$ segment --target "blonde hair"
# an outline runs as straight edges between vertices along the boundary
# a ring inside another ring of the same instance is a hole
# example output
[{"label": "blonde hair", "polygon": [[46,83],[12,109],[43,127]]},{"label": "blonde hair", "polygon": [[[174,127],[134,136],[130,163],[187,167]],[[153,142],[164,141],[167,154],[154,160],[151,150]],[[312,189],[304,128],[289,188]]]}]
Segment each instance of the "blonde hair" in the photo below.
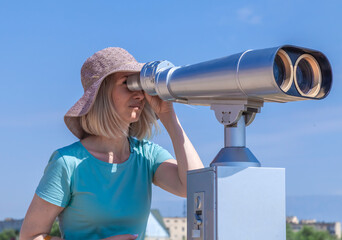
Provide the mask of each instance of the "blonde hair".
[{"label": "blonde hair", "polygon": [[112,74],[103,81],[98,91],[98,93],[93,105],[87,114],[80,117],[80,124],[84,131],[89,135],[102,136],[109,138],[115,138],[125,136],[133,136],[140,140],[144,138],[152,138],[152,128],[158,129],[158,125],[156,116],[150,105],[146,102],[138,121],[130,124],[128,132],[126,130],[126,126],[121,118],[116,111],[112,99],[112,91],[114,86],[115,80]]}]

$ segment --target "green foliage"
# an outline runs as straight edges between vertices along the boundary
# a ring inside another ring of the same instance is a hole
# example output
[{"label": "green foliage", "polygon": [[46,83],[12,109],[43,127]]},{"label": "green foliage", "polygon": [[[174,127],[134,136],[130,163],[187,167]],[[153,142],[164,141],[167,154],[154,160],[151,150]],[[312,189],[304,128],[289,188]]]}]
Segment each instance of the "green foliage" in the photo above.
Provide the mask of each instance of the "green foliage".
[{"label": "green foliage", "polygon": [[[290,225],[286,223],[286,240],[336,240],[338,239],[334,236],[330,235],[328,232],[324,231],[319,231],[315,230],[311,227],[307,226],[304,226],[299,232],[295,233],[292,230]],[[4,230],[4,231],[0,233],[0,240],[15,240],[17,236],[18,238],[19,232],[12,229],[8,230]],[[55,221],[53,225],[50,234],[52,236],[62,237],[59,230],[59,226],[58,222]]]},{"label": "green foliage", "polygon": [[304,226],[301,230],[296,233],[293,232],[289,224],[287,224],[286,227],[286,240],[337,240],[337,238],[336,237],[329,234],[328,232],[324,231],[318,231],[308,226]]},{"label": "green foliage", "polygon": [[0,240],[15,240],[18,235],[19,235],[18,231],[16,231],[12,229],[7,229],[9,230],[4,230],[4,231],[0,233]]},{"label": "green foliage", "polygon": [[52,236],[61,237],[61,234],[59,229],[59,225],[57,221],[56,220],[53,224],[53,225],[51,229],[50,235]]},{"label": "green foliage", "polygon": [[[19,231],[18,231],[11,229],[7,229],[9,230],[4,230],[4,231],[0,233],[0,240],[16,240],[19,236]],[[51,229],[50,235],[53,236],[61,237],[60,231],[59,229],[59,225],[57,221],[55,221]]]},{"label": "green foliage", "polygon": [[291,227],[290,224],[286,223],[286,240],[295,240],[295,233],[293,232]]},{"label": "green foliage", "polygon": [[[0,240],[14,240],[18,239],[19,235],[19,231],[18,231],[11,229],[7,229],[0,233]],[[55,221],[52,226],[50,234],[51,236],[60,237],[61,237],[61,234],[59,230],[59,225],[57,221]]]},{"label": "green foliage", "polygon": [[314,228],[308,226],[304,226],[296,235],[296,240],[336,240],[336,237],[329,234],[328,232],[324,231],[317,231],[313,229]]}]

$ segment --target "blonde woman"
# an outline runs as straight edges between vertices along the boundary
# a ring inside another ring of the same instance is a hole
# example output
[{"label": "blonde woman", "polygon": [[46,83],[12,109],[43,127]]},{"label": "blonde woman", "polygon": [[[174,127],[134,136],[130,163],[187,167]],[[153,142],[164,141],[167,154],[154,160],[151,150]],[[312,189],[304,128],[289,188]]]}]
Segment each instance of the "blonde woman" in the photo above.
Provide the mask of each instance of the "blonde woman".
[{"label": "blonde woman", "polygon": [[[61,239],[48,235],[54,220],[58,217],[63,239],[88,239],[127,240],[136,239],[143,240],[151,203],[151,187],[152,183],[178,196],[186,197],[186,171],[203,167],[201,160],[182,128],[173,109],[172,103],[163,101],[157,97],[152,97],[141,91],[130,91],[127,87],[127,77],[131,74],[139,73],[144,64],[138,62],[125,49],[112,47],[101,50],[86,60],[81,70],[81,79],[84,90],[84,94],[66,114],[64,118],[66,124],[69,129],[80,141],[55,151],[52,155],[45,170],[26,215],[20,234],[20,240],[33,239]],[[168,132],[173,144],[176,160],[163,148],[145,139],[151,136],[153,126],[157,124],[157,115]]]}]

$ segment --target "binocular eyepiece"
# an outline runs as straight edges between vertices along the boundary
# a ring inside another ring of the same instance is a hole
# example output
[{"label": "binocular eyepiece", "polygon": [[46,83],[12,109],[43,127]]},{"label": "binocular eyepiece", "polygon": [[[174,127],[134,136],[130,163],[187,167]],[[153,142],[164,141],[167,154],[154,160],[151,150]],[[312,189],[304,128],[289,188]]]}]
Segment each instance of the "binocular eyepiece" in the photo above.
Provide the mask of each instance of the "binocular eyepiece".
[{"label": "binocular eyepiece", "polygon": [[[293,81],[296,90],[299,95],[304,97],[315,98],[321,98],[325,96],[329,91],[324,90],[328,82],[329,84],[329,90],[331,86],[331,82],[332,76],[330,66],[326,58],[323,60],[318,57],[321,56],[316,54],[310,53],[312,54],[301,52],[303,53],[298,53],[291,51],[287,52],[280,48],[277,53],[274,61],[273,70],[274,78],[278,85],[285,93],[289,91],[293,85]],[[320,63],[316,60],[315,56],[319,59]],[[326,70],[329,69],[328,76]],[[293,63],[291,59],[295,62]]]},{"label": "binocular eyepiece", "polygon": [[143,90],[151,95],[157,95],[164,100],[204,105],[209,105],[217,103],[227,103],[232,100],[251,99],[259,100],[269,102],[285,102],[312,99],[322,99],[329,93],[332,83],[332,72],[330,64],[328,60],[322,52],[299,47],[286,45],[280,47],[257,50],[249,50],[244,52],[221,58],[196,64],[176,67],[171,63],[167,61],[157,61],[146,63],[141,70],[140,74],[132,75],[128,78],[128,88],[133,91],[139,90]]}]

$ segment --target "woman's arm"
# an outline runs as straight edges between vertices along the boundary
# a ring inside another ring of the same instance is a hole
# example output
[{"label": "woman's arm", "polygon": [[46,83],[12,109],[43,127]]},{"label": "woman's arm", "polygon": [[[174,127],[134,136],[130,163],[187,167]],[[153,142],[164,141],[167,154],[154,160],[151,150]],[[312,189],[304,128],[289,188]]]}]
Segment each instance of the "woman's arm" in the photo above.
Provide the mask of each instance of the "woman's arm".
[{"label": "woman's arm", "polygon": [[146,98],[158,116],[160,120],[168,132],[173,144],[176,160],[171,159],[166,161],[159,166],[154,177],[154,183],[164,189],[179,196],[186,197],[187,189],[187,171],[202,168],[204,167],[197,153],[182,127],[173,109],[172,103],[163,101],[157,97],[152,97],[145,94]]},{"label": "woman's arm", "polygon": [[[52,225],[58,215],[62,212],[64,208],[57,206],[46,201],[41,198],[35,194],[25,217],[20,233],[20,240],[42,240],[50,233]],[[126,234],[124,235],[118,235],[103,239],[104,240],[134,240],[139,236],[130,234]],[[51,240],[62,240],[61,238],[57,237],[52,237]]]},{"label": "woman's arm", "polygon": [[[27,212],[23,223],[21,228],[20,235],[20,240],[43,240],[45,236],[49,234],[53,223],[61,211],[65,208],[57,206],[46,201],[41,198],[35,194]],[[52,240],[62,239],[57,237],[53,237]]]}]

